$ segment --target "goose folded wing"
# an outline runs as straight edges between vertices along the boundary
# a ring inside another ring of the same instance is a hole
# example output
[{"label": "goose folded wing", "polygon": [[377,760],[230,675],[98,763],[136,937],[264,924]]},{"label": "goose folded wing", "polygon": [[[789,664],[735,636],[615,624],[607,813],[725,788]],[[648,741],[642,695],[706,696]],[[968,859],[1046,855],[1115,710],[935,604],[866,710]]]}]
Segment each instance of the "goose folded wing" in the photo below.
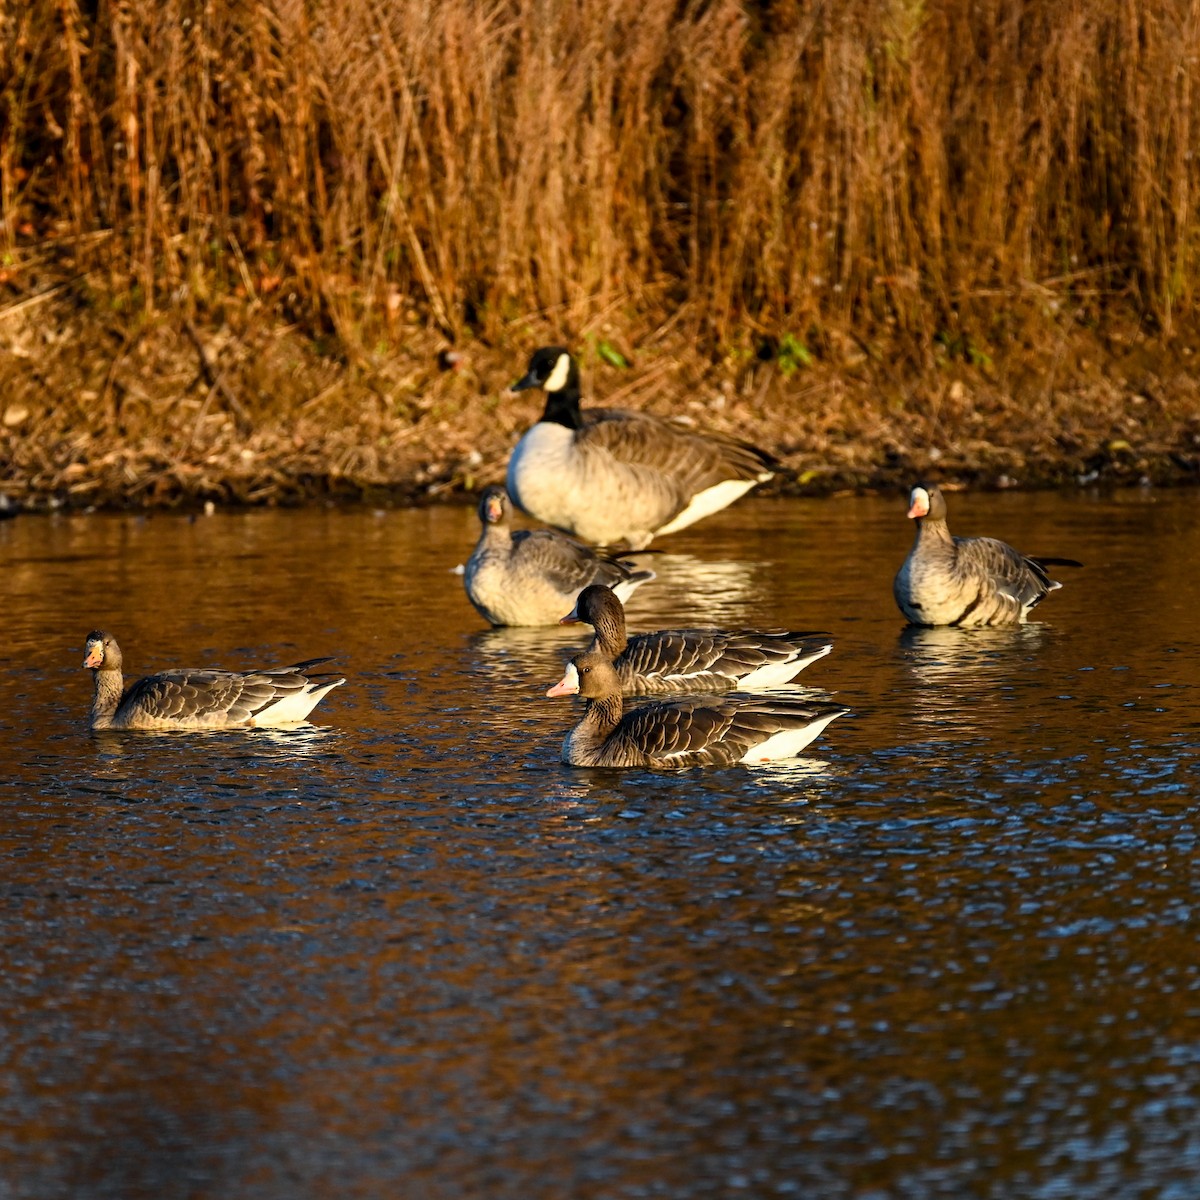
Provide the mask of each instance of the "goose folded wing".
[{"label": "goose folded wing", "polygon": [[685,680],[704,676],[715,683],[727,685],[763,667],[792,661],[802,655],[815,653],[830,635],[814,633],[797,633],[778,630],[757,631],[751,630],[726,631],[702,628],[694,628],[635,635],[630,640],[621,661],[625,669],[650,677]]},{"label": "goose folded wing", "polygon": [[577,440],[581,448],[605,450],[620,462],[673,476],[687,495],[730,479],[755,480],[778,465],[771,456],[748,443],[717,433],[700,433],[677,423],[649,414],[617,409],[591,409],[586,412]]},{"label": "goose folded wing", "polygon": [[1074,559],[1062,557],[1048,557],[1040,555],[1036,556],[1026,556],[1026,561],[1033,563],[1042,568],[1065,566],[1073,568],[1083,568],[1083,563]]},{"label": "goose folded wing", "polygon": [[740,700],[730,698],[729,704],[737,706],[729,736],[730,741],[741,741],[747,748],[758,744],[777,734],[805,729],[818,722],[824,723],[846,713],[847,709],[836,703],[781,696],[767,697],[748,696]]},{"label": "goose folded wing", "polygon": [[629,711],[618,725],[617,735],[655,759],[664,759],[703,752],[719,744],[730,728],[733,712],[725,706],[701,700],[684,700],[653,704]]},{"label": "goose folded wing", "polygon": [[332,661],[334,656],[323,656],[314,658],[287,666],[260,670],[254,674],[271,676],[297,674],[308,674],[312,667]]},{"label": "goose folded wing", "polygon": [[685,676],[709,671],[722,656],[721,636],[719,631],[700,629],[680,629],[635,635],[629,639],[622,661],[626,668],[642,675],[655,676]]},{"label": "goose folded wing", "polygon": [[779,630],[740,630],[723,633],[714,644],[719,653],[712,663],[714,669],[739,676],[765,666],[791,661],[803,655],[813,654],[830,641],[832,635],[820,632],[799,632]]},{"label": "goose folded wing", "polygon": [[629,577],[629,569],[616,560],[596,553],[588,547],[562,535],[548,530],[523,530],[513,535],[513,557],[519,568],[544,579],[564,594],[575,594],[595,581],[611,586]]},{"label": "goose folded wing", "polygon": [[123,699],[122,706],[157,720],[203,724],[225,719],[236,721],[234,713],[244,711],[243,720],[248,719],[254,710],[251,706],[261,696],[264,702],[274,694],[274,684],[265,678],[248,698],[245,677],[226,672],[193,670],[181,670],[148,677],[133,684]]},{"label": "goose folded wing", "polygon": [[988,581],[995,591],[1025,605],[1031,605],[1059,584],[1051,580],[1042,566],[1021,554],[1008,544],[992,538],[973,538],[959,541],[959,564]]}]

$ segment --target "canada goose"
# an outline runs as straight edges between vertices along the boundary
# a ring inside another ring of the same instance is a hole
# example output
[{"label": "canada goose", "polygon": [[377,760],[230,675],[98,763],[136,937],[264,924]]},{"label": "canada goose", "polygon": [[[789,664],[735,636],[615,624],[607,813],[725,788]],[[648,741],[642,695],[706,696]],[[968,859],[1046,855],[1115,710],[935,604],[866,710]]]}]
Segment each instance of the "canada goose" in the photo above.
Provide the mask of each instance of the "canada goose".
[{"label": "canada goose", "polygon": [[123,691],[122,654],[114,636],[99,630],[87,635],[84,667],[93,671],[94,692],[90,715],[92,730],[132,729],[151,730],[281,726],[301,723],[331,688],[344,684],[345,678],[312,680],[307,669],[330,659],[317,658],[286,667],[243,673],[203,669],[174,669],[140,679]]},{"label": "canada goose", "polygon": [[564,739],[561,756],[566,765],[585,767],[641,767],[674,768],[765,761],[795,756],[847,709],[830,703],[805,701],[792,696],[738,694],[658,700],[625,712],[623,706],[620,680],[612,663],[600,652],[588,651],[573,657],[562,680],[546,692],[547,696],[580,695],[586,701],[582,718]]},{"label": "canada goose", "polygon": [[1049,578],[1045,567],[1059,565],[1078,567],[1082,564],[1070,559],[1027,557],[1000,540],[987,537],[962,538],[953,536],[948,529],[946,500],[937,486],[919,484],[911,490],[908,517],[917,521],[917,533],[912,549],[894,579],[894,597],[903,614],[916,626],[991,626],[1024,624],[1029,612],[1051,591],[1061,587],[1060,583]]},{"label": "canada goose", "polygon": [[606,583],[625,599],[641,584],[655,578],[655,572],[606,556],[554,530],[511,530],[509,523],[511,507],[505,488],[494,484],[483,491],[478,508],[482,529],[480,538],[464,569],[464,584],[469,600],[485,619],[495,625],[555,625],[582,587],[594,582]]},{"label": "canada goose", "polygon": [[568,350],[557,346],[538,349],[531,358],[527,374],[511,387],[514,392],[540,386],[547,400],[542,418],[521,437],[509,460],[506,484],[515,504],[536,518],[598,545],[624,543],[634,549],[644,548],[654,537],[679,530],[723,508],[774,473],[778,464],[769,454],[745,442],[717,434],[697,432],[650,414],[602,408],[581,411],[578,366]]},{"label": "canada goose", "polygon": [[620,599],[611,589],[597,583],[582,590],[571,613],[561,619],[563,624],[579,621],[592,625],[596,635],[590,648],[613,660],[624,694],[715,692],[775,687],[787,683],[804,668],[833,649],[828,634],[774,630],[724,630],[709,628],[671,629],[627,636],[624,610]]}]

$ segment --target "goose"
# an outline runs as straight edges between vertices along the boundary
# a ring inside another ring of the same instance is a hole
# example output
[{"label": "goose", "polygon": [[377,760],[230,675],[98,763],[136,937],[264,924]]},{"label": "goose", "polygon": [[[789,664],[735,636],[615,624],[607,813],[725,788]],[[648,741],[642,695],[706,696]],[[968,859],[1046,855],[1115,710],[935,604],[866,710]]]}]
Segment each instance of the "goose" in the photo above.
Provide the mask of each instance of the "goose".
[{"label": "goose", "polygon": [[274,727],[301,723],[331,688],[344,684],[345,678],[313,680],[307,670],[330,659],[317,658],[286,667],[243,673],[204,669],[176,669],[142,678],[123,690],[122,651],[112,634],[97,630],[87,635],[83,667],[93,671],[94,692],[90,715],[92,730],[128,730],[208,729],[255,726]]},{"label": "goose", "polygon": [[779,465],[771,455],[745,442],[717,434],[697,432],[650,414],[601,407],[581,412],[578,366],[564,347],[539,348],[530,359],[527,374],[510,388],[513,392],[539,387],[547,399],[542,417],[521,437],[508,462],[507,488],[515,504],[535,518],[597,545],[624,543],[632,549],[643,549],[656,536],[678,531],[726,507],[754,486],[770,478]]},{"label": "goose", "polygon": [[468,598],[481,615],[495,626],[555,625],[581,588],[596,581],[609,585],[626,600],[636,588],[654,578],[656,573],[601,554],[555,530],[511,530],[509,523],[512,508],[506,490],[497,484],[484,489],[478,508],[482,529],[479,541],[466,564],[463,577]]},{"label": "goose", "polygon": [[670,629],[627,637],[624,610],[620,599],[610,588],[595,583],[582,590],[571,613],[561,619],[561,623],[584,622],[594,627],[595,637],[590,647],[614,662],[624,694],[708,692],[770,688],[788,683],[798,672],[833,649],[827,633],[744,630],[728,631],[710,628]]},{"label": "goose", "polygon": [[762,762],[795,756],[832,721],[850,710],[831,703],[805,701],[793,696],[739,694],[657,700],[625,712],[623,705],[620,679],[613,664],[599,651],[587,651],[572,658],[562,679],[547,691],[546,696],[580,695],[585,701],[583,717],[563,742],[561,757],[566,765],[582,767],[631,767],[680,768]]},{"label": "goose", "polygon": [[1024,624],[1031,609],[1062,584],[1048,577],[1047,566],[1081,566],[1075,559],[1027,557],[1000,540],[987,537],[962,538],[953,536],[948,529],[946,501],[939,487],[920,483],[911,489],[908,517],[917,521],[916,537],[911,551],[895,577],[893,592],[899,608],[912,624],[923,626],[996,626]]}]

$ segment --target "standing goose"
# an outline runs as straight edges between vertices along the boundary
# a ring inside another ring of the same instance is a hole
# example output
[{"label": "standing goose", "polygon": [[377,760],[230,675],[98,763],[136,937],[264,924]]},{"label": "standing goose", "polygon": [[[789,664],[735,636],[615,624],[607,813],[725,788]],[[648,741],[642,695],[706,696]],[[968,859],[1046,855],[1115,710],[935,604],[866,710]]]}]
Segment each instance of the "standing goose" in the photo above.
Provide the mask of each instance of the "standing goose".
[{"label": "standing goose", "polygon": [[345,678],[312,680],[307,669],[330,659],[316,658],[290,666],[246,673],[201,669],[177,669],[142,678],[123,690],[122,653],[113,635],[98,630],[87,635],[84,667],[93,671],[94,692],[90,715],[92,730],[127,730],[209,729],[253,726],[274,727],[301,723],[331,688],[344,684]]},{"label": "standing goose", "polygon": [[511,506],[505,488],[494,484],[483,491],[478,509],[483,532],[464,570],[464,584],[469,600],[485,619],[495,625],[555,625],[582,588],[595,581],[609,585],[625,599],[639,586],[655,577],[655,573],[599,553],[553,530],[510,530]]},{"label": "standing goose", "polygon": [[1055,565],[1080,566],[1074,559],[1026,557],[1001,540],[985,537],[963,538],[953,536],[948,529],[946,503],[939,487],[921,484],[911,490],[908,517],[917,521],[916,538],[908,556],[894,579],[894,595],[898,606],[912,624],[926,626],[994,626],[1023,624],[1029,613],[1049,592],[1062,586],[1047,576],[1046,567]]},{"label": "standing goose", "polygon": [[564,740],[561,756],[566,765],[584,767],[640,767],[673,768],[767,761],[795,756],[847,709],[827,702],[810,702],[783,695],[757,696],[748,694],[656,700],[627,712],[623,709],[621,682],[612,663],[597,651],[587,651],[572,659],[562,680],[547,691],[547,697],[578,694],[585,699],[584,716]]},{"label": "standing goose", "polygon": [[522,436],[508,461],[507,488],[515,503],[536,518],[598,545],[623,543],[634,549],[644,548],[655,536],[679,530],[725,507],[773,474],[778,464],[769,454],[745,442],[716,434],[697,432],[649,414],[600,407],[581,412],[578,367],[568,350],[555,346],[535,351],[526,375],[511,387],[513,391],[542,387],[547,401],[541,419]]},{"label": "standing goose", "polygon": [[707,628],[664,630],[627,637],[624,610],[618,595],[604,585],[590,585],[580,593],[574,609],[561,623],[580,621],[592,625],[596,633],[590,648],[612,660],[625,694],[712,692],[769,688],[785,684],[812,662],[832,651],[828,633],[744,630],[729,631]]}]

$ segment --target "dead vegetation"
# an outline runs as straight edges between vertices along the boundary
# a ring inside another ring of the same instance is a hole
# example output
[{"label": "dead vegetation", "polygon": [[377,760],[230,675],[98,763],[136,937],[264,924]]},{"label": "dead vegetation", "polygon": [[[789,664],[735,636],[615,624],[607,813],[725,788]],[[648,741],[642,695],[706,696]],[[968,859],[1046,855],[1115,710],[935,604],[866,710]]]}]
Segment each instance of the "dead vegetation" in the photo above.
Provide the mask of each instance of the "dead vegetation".
[{"label": "dead vegetation", "polygon": [[[780,451],[804,487],[871,486],[932,469],[988,482],[1194,477],[1198,450],[1194,384],[1200,125],[1193,114],[1200,17],[1188,0],[946,0],[742,2],[453,0],[431,6],[360,0],[314,8],[294,0],[39,0],[0,11],[0,414],[1,487],[22,502],[161,504],[199,498],[280,503],[309,497],[441,494],[493,478],[537,402],[499,400],[535,344],[562,340],[580,349],[597,392],[739,430]],[[436,354],[452,345],[465,364],[440,373]]]}]

